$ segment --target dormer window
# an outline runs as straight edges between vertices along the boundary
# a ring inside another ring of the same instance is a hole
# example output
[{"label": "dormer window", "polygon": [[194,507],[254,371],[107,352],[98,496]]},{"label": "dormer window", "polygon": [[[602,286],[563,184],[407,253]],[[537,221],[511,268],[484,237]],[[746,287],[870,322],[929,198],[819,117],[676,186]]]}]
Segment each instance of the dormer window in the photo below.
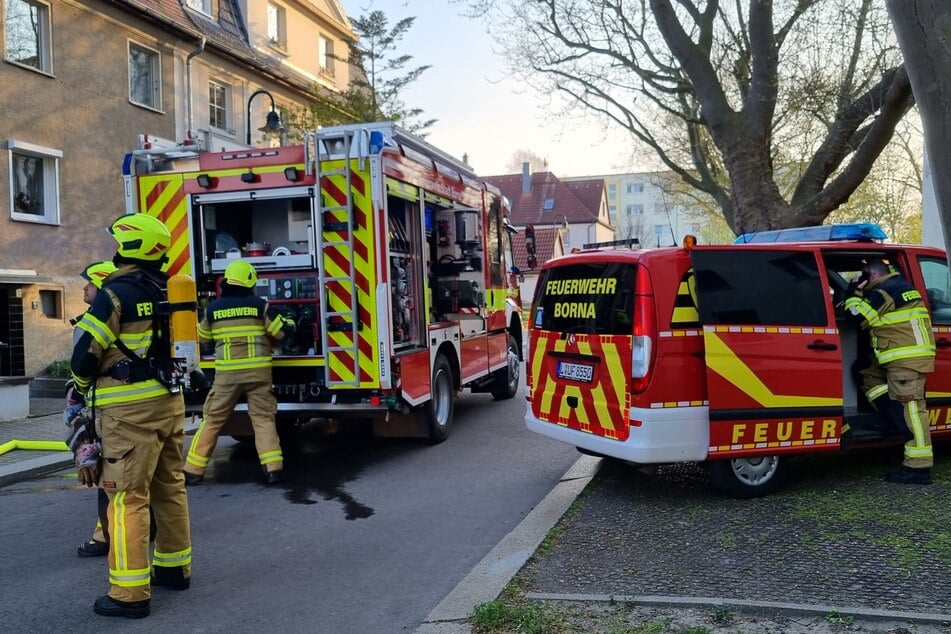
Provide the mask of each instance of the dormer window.
[{"label": "dormer window", "polygon": [[203,13],[210,16],[211,14],[211,0],[185,0],[185,5],[190,8]]},{"label": "dormer window", "polygon": [[543,205],[543,209],[546,210],[552,210],[554,207],[555,202],[554,198],[546,198],[544,201]]}]

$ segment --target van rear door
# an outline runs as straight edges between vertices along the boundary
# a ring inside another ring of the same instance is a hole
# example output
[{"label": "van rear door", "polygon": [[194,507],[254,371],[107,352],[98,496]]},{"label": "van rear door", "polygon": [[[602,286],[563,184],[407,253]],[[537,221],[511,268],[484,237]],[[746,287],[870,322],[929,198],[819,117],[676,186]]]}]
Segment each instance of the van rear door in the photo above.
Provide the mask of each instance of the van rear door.
[{"label": "van rear door", "polygon": [[537,284],[530,320],[528,379],[532,412],[539,420],[613,439],[624,440],[628,437],[629,385],[631,378],[633,317],[636,265],[632,260],[618,261],[592,255],[591,260],[576,258],[572,263],[543,269]]},{"label": "van rear door", "polygon": [[710,458],[799,452],[810,446],[817,450],[838,448],[843,411],[842,353],[824,268],[814,249],[763,247],[742,246],[698,247],[691,252],[697,289],[699,317],[704,329],[705,360],[710,416]]}]

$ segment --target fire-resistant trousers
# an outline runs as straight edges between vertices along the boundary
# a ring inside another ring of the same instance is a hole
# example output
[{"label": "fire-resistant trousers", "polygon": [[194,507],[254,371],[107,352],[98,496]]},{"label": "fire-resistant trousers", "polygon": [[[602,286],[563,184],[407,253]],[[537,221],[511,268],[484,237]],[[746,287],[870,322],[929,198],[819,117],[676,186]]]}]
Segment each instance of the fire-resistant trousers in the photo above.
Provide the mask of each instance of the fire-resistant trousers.
[{"label": "fire-resistant trousers", "polygon": [[246,397],[249,415],[253,429],[256,449],[260,463],[268,472],[283,470],[283,457],[275,423],[277,402],[272,390],[271,368],[260,369],[216,372],[214,382],[204,404],[202,421],[192,440],[186,459],[185,471],[197,475],[203,475],[208,465],[221,430],[232,414],[236,404],[242,396]]},{"label": "fire-resistant trousers", "polygon": [[[149,598],[151,566],[174,568],[181,567],[185,577],[191,577],[191,547],[188,506],[182,469],[182,456],[184,440],[184,403],[181,395],[169,395],[162,397],[104,407],[100,409],[103,465],[100,485],[109,498],[108,514],[110,597],[122,601],[141,601]],[[149,562],[150,503],[156,526],[154,551]]]},{"label": "fire-resistant trousers", "polygon": [[[873,363],[871,366],[862,370],[863,388],[870,401],[885,393],[900,409],[905,424],[912,436],[905,444],[903,465],[910,468],[929,468],[933,466],[933,452],[930,434],[930,426],[925,399],[925,375],[910,369],[887,366],[883,368]],[[888,412],[882,412],[886,417]]]}]

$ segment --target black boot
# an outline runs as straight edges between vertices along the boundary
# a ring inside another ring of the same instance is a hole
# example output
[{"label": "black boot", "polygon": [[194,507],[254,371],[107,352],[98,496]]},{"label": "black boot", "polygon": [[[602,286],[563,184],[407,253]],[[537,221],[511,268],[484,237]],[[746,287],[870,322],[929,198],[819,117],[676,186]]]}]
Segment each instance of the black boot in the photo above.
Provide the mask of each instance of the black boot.
[{"label": "black boot", "polygon": [[277,484],[283,482],[285,478],[283,470],[269,471],[268,472],[265,467],[264,473],[266,482],[269,485]]},{"label": "black boot", "polygon": [[903,465],[897,470],[886,474],[885,479],[887,482],[904,484],[927,485],[931,484],[931,473],[929,468],[911,468]]},{"label": "black boot", "polygon": [[98,598],[94,603],[94,612],[99,615],[132,618],[143,618],[148,616],[150,611],[150,602],[148,599],[141,601],[129,602],[121,601],[114,599],[107,594]]},{"label": "black boot", "polygon": [[200,484],[204,481],[203,475],[198,475],[187,472],[184,472],[185,484],[187,486],[192,486]]},{"label": "black boot", "polygon": [[184,577],[184,568],[181,566],[172,567],[154,566],[152,571],[151,582],[152,586],[164,587],[180,591],[190,588],[190,577]]}]

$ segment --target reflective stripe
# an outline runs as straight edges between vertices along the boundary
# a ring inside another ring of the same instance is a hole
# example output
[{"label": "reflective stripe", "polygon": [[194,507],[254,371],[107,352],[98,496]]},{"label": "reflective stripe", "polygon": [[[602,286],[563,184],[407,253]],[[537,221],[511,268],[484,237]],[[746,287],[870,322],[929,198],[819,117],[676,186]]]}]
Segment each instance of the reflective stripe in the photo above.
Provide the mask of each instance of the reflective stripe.
[{"label": "reflective stripe", "polygon": [[241,325],[239,326],[230,326],[222,327],[214,326],[211,331],[215,338],[239,337],[248,336],[263,336],[266,330],[260,325]]},{"label": "reflective stripe", "polygon": [[113,550],[114,560],[117,566],[117,570],[123,570],[128,564],[128,559],[126,521],[126,503],[125,505],[126,492],[119,490],[114,496],[110,503],[113,511],[113,520],[110,527],[110,539]]},{"label": "reflective stripe", "polygon": [[282,318],[278,318],[270,323],[267,329],[268,334],[275,335],[283,328],[285,324],[285,320]]},{"label": "reflective stripe", "polygon": [[154,379],[135,383],[110,386],[99,386],[88,400],[90,407],[135,402],[169,395],[168,389],[158,381]]},{"label": "reflective stripe", "polygon": [[875,356],[880,365],[884,365],[901,359],[922,358],[933,358],[935,355],[935,345],[917,345],[893,348],[883,351],[875,350]]},{"label": "reflective stripe", "polygon": [[153,551],[153,565],[163,567],[177,567],[190,564],[192,559],[192,549],[190,547],[180,551],[169,553],[163,553],[157,550]]},{"label": "reflective stripe", "polygon": [[109,579],[111,584],[122,587],[130,587],[147,586],[150,582],[150,567],[143,569],[133,569],[129,570],[117,569],[110,569],[109,574]]},{"label": "reflective stripe", "polygon": [[201,422],[193,437],[189,450],[186,457],[186,462],[204,470],[207,466],[211,456],[204,457],[194,452],[199,445],[201,434],[205,430],[207,418],[203,417]]},{"label": "reflective stripe", "polygon": [[865,392],[867,398],[870,402],[883,395],[887,393],[888,389],[887,383],[874,386]]},{"label": "reflective stripe", "polygon": [[252,358],[230,359],[216,359],[215,364],[215,369],[224,371],[268,367],[272,366],[272,357],[250,357]]},{"label": "reflective stripe", "polygon": [[103,349],[108,348],[116,339],[115,335],[108,326],[108,325],[91,314],[86,312],[77,324],[76,328],[88,333],[92,336]]},{"label": "reflective stripe", "polygon": [[265,452],[259,455],[260,464],[265,465],[274,462],[282,460],[283,458],[281,450],[272,450],[274,451]]}]

